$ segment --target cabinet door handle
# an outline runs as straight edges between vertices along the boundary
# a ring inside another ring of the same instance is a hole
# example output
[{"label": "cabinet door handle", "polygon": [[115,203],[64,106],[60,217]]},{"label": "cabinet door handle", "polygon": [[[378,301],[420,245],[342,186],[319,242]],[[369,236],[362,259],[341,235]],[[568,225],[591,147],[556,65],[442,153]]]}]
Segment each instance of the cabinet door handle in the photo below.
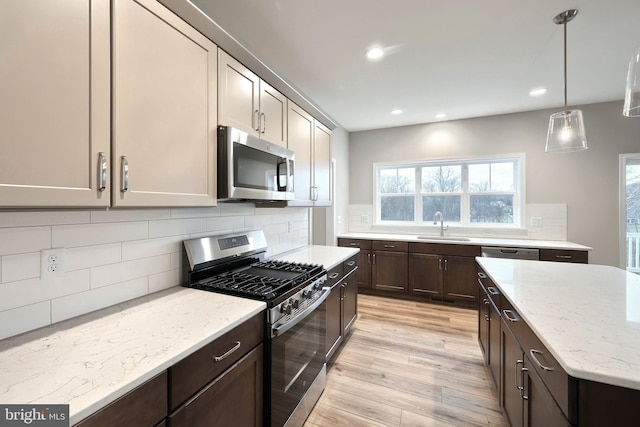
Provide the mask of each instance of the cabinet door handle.
[{"label": "cabinet door handle", "polygon": [[535,349],[531,349],[530,351],[530,355],[533,360],[542,370],[552,372],[550,371],[554,371],[553,367],[546,366],[541,363],[537,357],[538,354],[544,354],[543,352]]},{"label": "cabinet door handle", "polygon": [[442,258],[441,258],[437,261],[439,261],[439,270],[442,270]]},{"label": "cabinet door handle", "polygon": [[517,322],[521,320],[515,313],[515,312],[511,310],[506,309],[502,311],[504,315],[510,322]]},{"label": "cabinet door handle", "polygon": [[260,116],[261,129],[260,131],[263,135],[266,131],[266,117],[265,113],[261,113]]},{"label": "cabinet door handle", "polygon": [[448,270],[447,266],[448,268],[448,259],[445,259],[444,262],[444,270],[446,271]]},{"label": "cabinet door handle", "polygon": [[477,274],[480,279],[486,279],[487,277],[487,275],[486,274],[482,272],[478,272]]},{"label": "cabinet door handle", "polygon": [[496,289],[498,288],[492,287],[488,287],[487,290],[490,294],[494,295],[498,295],[501,293]]},{"label": "cabinet door handle", "polygon": [[252,127],[253,127],[255,131],[259,132],[260,130],[260,119],[259,110],[255,109],[252,118]]},{"label": "cabinet door handle", "polygon": [[371,263],[371,254],[367,254],[367,261],[370,265]]},{"label": "cabinet door handle", "polygon": [[106,156],[104,152],[99,152],[99,182],[98,191],[105,191],[107,183],[107,163]]},{"label": "cabinet door handle", "polygon": [[226,352],[220,356],[214,356],[213,359],[215,362],[219,362],[226,358],[227,357],[240,348],[241,344],[241,342],[240,341],[236,341],[234,346]]},{"label": "cabinet door handle", "polygon": [[336,272],[334,273],[333,273],[329,275],[329,279],[334,279],[338,277],[340,275],[338,274],[340,273]]},{"label": "cabinet door handle", "polygon": [[126,156],[122,156],[121,159],[121,191],[124,192],[128,191],[129,187],[129,169],[128,160]]},{"label": "cabinet door handle", "polygon": [[348,263],[347,261],[347,266],[351,267],[355,265],[355,261],[349,261]]},{"label": "cabinet door handle", "polygon": [[519,385],[518,381],[519,373],[521,373],[521,372],[518,368],[518,366],[522,364],[524,368],[524,361],[522,360],[517,360],[515,363],[514,377],[515,385],[516,389],[519,390],[521,395],[522,395],[523,386]]},{"label": "cabinet door handle", "polygon": [[525,394],[525,386],[524,388],[525,382],[524,377],[526,372],[528,372],[528,368],[524,367],[524,364],[523,367],[521,369],[521,376],[522,386],[521,391],[520,393],[523,400],[528,400],[528,395]]},{"label": "cabinet door handle", "polygon": [[375,264],[376,256],[375,252],[373,255],[372,253],[372,256],[373,262],[371,263]]}]

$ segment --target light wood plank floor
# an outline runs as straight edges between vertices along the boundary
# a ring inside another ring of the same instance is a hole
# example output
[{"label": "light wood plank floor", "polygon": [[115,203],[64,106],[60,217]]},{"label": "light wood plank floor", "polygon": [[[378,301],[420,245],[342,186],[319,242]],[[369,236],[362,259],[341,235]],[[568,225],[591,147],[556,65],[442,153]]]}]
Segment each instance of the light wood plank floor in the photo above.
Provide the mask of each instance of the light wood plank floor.
[{"label": "light wood plank floor", "polygon": [[303,427],[354,426],[370,427],[381,426],[507,426],[498,404],[497,395],[483,361],[477,340],[477,311],[447,306],[359,295],[359,316],[352,333],[329,369],[326,389]]}]

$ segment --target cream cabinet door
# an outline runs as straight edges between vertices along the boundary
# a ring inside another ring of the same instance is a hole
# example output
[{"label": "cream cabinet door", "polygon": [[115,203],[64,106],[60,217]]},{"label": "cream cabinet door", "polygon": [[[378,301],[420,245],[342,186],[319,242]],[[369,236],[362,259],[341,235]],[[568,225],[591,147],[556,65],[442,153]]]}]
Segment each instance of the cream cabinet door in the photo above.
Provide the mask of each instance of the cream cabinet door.
[{"label": "cream cabinet door", "polygon": [[22,0],[0,2],[0,207],[77,207],[108,206],[110,201],[107,164],[110,153],[110,79],[110,55],[109,0]]},{"label": "cream cabinet door", "polygon": [[260,81],[260,137],[265,140],[282,146],[287,147],[287,98],[264,81]]},{"label": "cream cabinet door", "polygon": [[305,111],[289,100],[288,107],[288,148],[295,152],[294,175],[294,188],[295,200],[287,202],[291,206],[313,206],[312,197],[312,148],[314,128],[314,119]]},{"label": "cream cabinet door", "polygon": [[211,206],[216,204],[216,188],[217,62],[217,47],[210,41],[155,0],[115,0],[113,20],[113,164],[113,206]]},{"label": "cream cabinet door", "polygon": [[219,48],[218,69],[218,88],[219,92],[218,105],[218,120],[221,125],[230,126],[251,134],[258,135],[260,114],[260,103],[259,92],[260,78],[224,51]]},{"label": "cream cabinet door", "polygon": [[331,191],[332,187],[331,160],[331,131],[319,122],[315,121],[314,124],[313,164],[313,168],[314,206],[319,207],[332,206],[332,196]]}]

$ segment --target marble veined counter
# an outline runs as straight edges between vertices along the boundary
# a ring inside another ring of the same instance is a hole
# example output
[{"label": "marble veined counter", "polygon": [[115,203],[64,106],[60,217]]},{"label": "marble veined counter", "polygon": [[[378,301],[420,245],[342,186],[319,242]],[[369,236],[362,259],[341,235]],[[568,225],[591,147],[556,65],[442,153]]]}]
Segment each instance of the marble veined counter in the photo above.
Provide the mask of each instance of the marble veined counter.
[{"label": "marble veined counter", "polygon": [[311,245],[282,254],[274,256],[273,259],[291,262],[318,264],[323,265],[326,270],[330,270],[336,266],[359,252],[359,249],[333,246],[329,246]]},{"label": "marble veined counter", "polygon": [[574,377],[632,389],[640,390],[640,276],[615,267],[600,265],[517,260],[476,257],[478,262],[568,374]]},{"label": "marble veined counter", "polygon": [[533,248],[567,250],[578,250],[589,251],[593,248],[587,246],[567,241],[542,240],[526,239],[504,238],[474,237],[458,237],[448,234],[446,234],[444,239],[435,236],[411,234],[365,233],[348,232],[337,237],[343,238],[377,240],[389,240],[415,242],[420,242],[467,245],[488,246]]},{"label": "marble veined counter", "polygon": [[265,309],[266,305],[262,302],[180,287],[170,289],[68,320],[28,333],[0,341],[0,402],[4,404],[70,404],[70,420],[72,425],[135,388],[177,362]]}]

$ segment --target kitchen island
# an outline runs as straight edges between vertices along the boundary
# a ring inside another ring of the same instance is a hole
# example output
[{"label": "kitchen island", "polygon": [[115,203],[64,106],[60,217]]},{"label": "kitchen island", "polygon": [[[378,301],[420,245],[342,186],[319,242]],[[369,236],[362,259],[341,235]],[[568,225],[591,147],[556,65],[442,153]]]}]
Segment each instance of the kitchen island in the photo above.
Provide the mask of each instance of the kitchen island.
[{"label": "kitchen island", "polygon": [[[528,383],[539,377],[550,392],[554,403],[559,407],[572,425],[585,426],[608,425],[636,425],[640,412],[637,402],[640,398],[640,276],[610,266],[487,258],[477,257],[481,288],[490,289],[483,304],[496,304],[501,318],[501,338],[498,344],[502,358],[498,358],[501,364],[496,380],[505,412],[512,425],[520,425],[518,418],[524,415],[524,425],[537,425],[530,419],[536,416],[533,395],[528,394]],[[514,385],[525,402],[524,414],[514,416],[512,399]],[[511,342],[516,349],[515,372],[520,372],[513,378],[514,366],[508,364]],[[485,272],[490,282],[482,283]],[[480,331],[485,319],[480,318]]]}]

